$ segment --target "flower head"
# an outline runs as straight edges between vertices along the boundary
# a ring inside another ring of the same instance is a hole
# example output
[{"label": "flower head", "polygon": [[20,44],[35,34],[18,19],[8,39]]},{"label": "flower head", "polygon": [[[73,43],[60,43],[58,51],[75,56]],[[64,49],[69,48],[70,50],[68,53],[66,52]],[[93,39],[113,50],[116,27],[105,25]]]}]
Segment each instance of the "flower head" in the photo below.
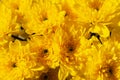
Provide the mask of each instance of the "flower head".
[{"label": "flower head", "polygon": [[92,62],[88,62],[89,64],[88,70],[89,76],[88,78],[90,79],[103,80],[115,80],[120,78],[119,73],[119,69],[120,71],[119,66],[120,66],[119,61],[120,61],[119,58],[120,60],[119,55],[120,55],[119,52],[120,48],[120,44],[118,42],[114,42],[110,43],[111,42],[105,42],[105,45],[101,46],[97,52],[94,54],[93,52],[93,55],[90,59],[89,57],[89,61],[93,61]]},{"label": "flower head", "polygon": [[9,47],[9,49],[3,49],[3,51],[4,52],[0,53],[0,60],[1,58],[0,63],[0,68],[1,72],[0,74],[0,78],[2,78],[2,80],[7,80],[12,79],[10,80],[14,80],[18,79],[16,80],[21,80],[25,78],[33,77],[34,76],[34,72],[31,70],[35,65],[35,58],[31,55],[35,55],[34,54],[29,52],[29,46],[27,45],[23,47],[23,45],[22,47],[19,41],[15,41],[14,43],[12,42],[10,42]]},{"label": "flower head", "polygon": [[46,35],[39,37],[41,36],[35,36],[29,41],[31,42],[29,42],[31,47],[29,48],[31,48],[31,52],[35,52],[36,53],[36,57],[38,65],[41,64],[45,66],[45,67],[49,67],[54,68],[58,66],[59,64],[59,55],[58,57],[59,50],[57,45],[54,39],[55,38],[51,38],[48,36],[44,36]]}]

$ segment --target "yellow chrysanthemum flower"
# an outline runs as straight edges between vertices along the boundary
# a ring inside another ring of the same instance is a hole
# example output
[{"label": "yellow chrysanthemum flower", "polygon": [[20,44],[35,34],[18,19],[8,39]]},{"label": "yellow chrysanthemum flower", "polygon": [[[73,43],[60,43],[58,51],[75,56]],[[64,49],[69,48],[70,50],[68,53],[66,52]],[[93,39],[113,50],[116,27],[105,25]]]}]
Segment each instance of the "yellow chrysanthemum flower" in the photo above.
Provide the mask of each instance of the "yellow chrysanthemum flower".
[{"label": "yellow chrysanthemum flower", "polygon": [[10,42],[9,47],[9,49],[3,49],[3,51],[1,51],[0,56],[0,71],[1,69],[0,76],[1,80],[24,80],[24,78],[26,78],[33,77],[34,75],[34,73],[31,69],[36,65],[34,55],[34,53],[29,52],[30,50],[29,51],[29,46],[27,45],[23,47],[23,45],[22,47],[19,41],[15,41],[14,43],[12,42]]},{"label": "yellow chrysanthemum flower", "polygon": [[[75,10],[78,17],[76,20],[81,23],[81,24],[85,26],[89,29],[90,27],[90,31],[93,32],[100,34],[100,36],[104,37],[105,38],[109,36],[110,30],[109,32],[108,27],[111,23],[112,24],[116,23],[115,20],[119,15],[119,9],[120,1],[116,0],[115,1],[109,0],[111,1],[105,0],[79,0],[81,1],[77,0],[79,1],[74,0],[74,4],[73,9]],[[106,7],[108,6],[111,8]]]},{"label": "yellow chrysanthemum flower", "polygon": [[[90,47],[91,45],[89,41],[90,40],[88,40],[84,37],[85,29],[83,27],[76,24],[77,25],[73,24],[73,25],[70,23],[66,23],[68,24],[63,25],[59,33],[60,34],[62,35],[58,38],[60,47],[60,65],[59,78],[60,80],[64,80],[69,76],[74,76],[79,75],[81,79],[82,76],[83,78],[84,72],[84,67],[86,66],[87,56],[89,55],[88,50],[92,47]],[[64,72],[65,74],[62,73]]]},{"label": "yellow chrysanthemum flower", "polygon": [[30,43],[31,49],[30,47],[31,51],[31,52],[35,52],[36,53],[37,63],[40,64],[44,65],[45,67],[49,67],[54,68],[58,66],[59,66],[59,61],[58,57],[59,59],[58,52],[59,54],[59,49],[57,48],[57,44],[53,41],[55,41],[54,38],[50,38],[44,35],[40,35],[42,36],[35,36],[31,39],[29,43]]},{"label": "yellow chrysanthemum flower", "polygon": [[44,80],[46,79],[51,80],[55,80],[53,79],[58,80],[58,72],[59,68],[58,67],[54,69],[50,69],[46,72],[48,73],[44,73],[39,77],[41,78],[37,80]]},{"label": "yellow chrysanthemum flower", "polygon": [[120,9],[120,0],[0,0],[0,80],[120,80],[120,64],[119,60],[120,54],[119,55],[120,49]]},{"label": "yellow chrysanthemum flower", "polygon": [[46,0],[40,0],[42,1],[38,1],[32,5],[30,10],[29,11],[28,13],[27,11],[27,15],[29,15],[29,22],[26,27],[28,33],[34,32],[35,33],[39,34],[43,34],[48,31],[48,30],[53,28],[54,27],[59,27],[62,23],[64,19],[64,12],[60,11],[57,7],[57,5],[51,3],[50,1]]},{"label": "yellow chrysanthemum flower", "polygon": [[87,65],[88,67],[87,68],[88,72],[87,70],[88,75],[88,77],[87,75],[88,79],[93,80],[118,80],[120,79],[119,72],[120,68],[119,70],[120,65],[119,58],[120,44],[118,42],[114,42],[108,41],[106,42],[105,43],[105,44],[95,50],[95,47],[94,49],[93,56],[89,57],[88,65]]},{"label": "yellow chrysanthemum flower", "polygon": [[58,77],[58,73],[59,67],[57,67],[54,69],[49,68],[49,69],[41,73],[39,73],[38,77],[34,78],[29,78],[24,80],[59,80]]}]

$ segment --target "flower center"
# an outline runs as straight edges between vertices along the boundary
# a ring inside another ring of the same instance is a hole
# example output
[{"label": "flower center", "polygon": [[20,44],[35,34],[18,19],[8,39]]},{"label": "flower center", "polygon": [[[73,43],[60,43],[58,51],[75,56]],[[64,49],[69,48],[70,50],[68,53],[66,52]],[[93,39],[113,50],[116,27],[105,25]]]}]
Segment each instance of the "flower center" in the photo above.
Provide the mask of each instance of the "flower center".
[{"label": "flower center", "polygon": [[70,49],[68,49],[70,53],[71,52],[74,51],[73,47],[72,46],[68,48]]},{"label": "flower center", "polygon": [[43,78],[45,79],[43,80],[48,80],[48,75],[46,73]]},{"label": "flower center", "polygon": [[16,63],[13,63],[12,66],[13,68],[17,67]]},{"label": "flower center", "polygon": [[48,53],[48,49],[44,49],[43,52],[43,53],[47,54],[45,53]]},{"label": "flower center", "polygon": [[107,79],[107,77],[111,77],[111,79],[113,75],[114,77],[114,73],[113,68],[112,66],[108,66],[101,68],[101,72]]},{"label": "flower center", "polygon": [[89,3],[89,6],[94,9],[98,11],[99,11],[99,10],[102,5],[102,1],[98,0],[93,0],[93,1]]}]

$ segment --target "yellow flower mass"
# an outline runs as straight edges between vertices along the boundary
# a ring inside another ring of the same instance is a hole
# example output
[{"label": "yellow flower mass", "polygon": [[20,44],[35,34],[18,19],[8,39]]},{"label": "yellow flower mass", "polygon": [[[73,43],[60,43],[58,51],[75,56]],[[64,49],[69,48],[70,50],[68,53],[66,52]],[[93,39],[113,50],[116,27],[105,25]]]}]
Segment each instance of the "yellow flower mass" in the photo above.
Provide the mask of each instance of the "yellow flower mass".
[{"label": "yellow flower mass", "polygon": [[120,0],[0,0],[0,80],[120,80]]}]

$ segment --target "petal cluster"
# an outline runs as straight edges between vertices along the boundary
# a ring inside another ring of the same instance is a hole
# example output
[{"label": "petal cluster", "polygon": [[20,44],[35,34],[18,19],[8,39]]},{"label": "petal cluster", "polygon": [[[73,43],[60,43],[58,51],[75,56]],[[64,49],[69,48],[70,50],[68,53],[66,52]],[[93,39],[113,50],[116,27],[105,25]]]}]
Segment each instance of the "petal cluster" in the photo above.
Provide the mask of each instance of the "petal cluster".
[{"label": "petal cluster", "polygon": [[120,0],[0,0],[0,80],[120,80]]}]

